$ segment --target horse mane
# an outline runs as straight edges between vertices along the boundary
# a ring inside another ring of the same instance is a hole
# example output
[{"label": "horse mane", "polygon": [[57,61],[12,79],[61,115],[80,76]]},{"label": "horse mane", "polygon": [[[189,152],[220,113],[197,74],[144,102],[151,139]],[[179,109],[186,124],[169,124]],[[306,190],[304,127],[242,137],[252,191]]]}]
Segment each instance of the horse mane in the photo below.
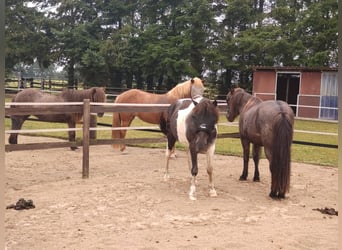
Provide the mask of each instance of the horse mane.
[{"label": "horse mane", "polygon": [[[248,108],[263,101],[258,97],[252,95],[241,88],[235,88],[232,92],[234,96],[235,101],[235,104],[239,104],[238,105],[234,105],[234,108],[242,107],[245,110],[250,109]],[[234,110],[235,113],[238,114],[241,112],[238,110]]]},{"label": "horse mane", "polygon": [[182,98],[187,98],[191,97],[191,94],[192,84],[199,88],[203,88],[204,89],[203,81],[199,78],[198,77],[194,77],[194,78],[178,84],[166,94],[169,95],[170,95],[175,97],[179,99]]},{"label": "horse mane", "polygon": [[93,88],[83,90],[65,89],[62,90],[61,96],[65,101],[72,102],[81,102],[85,99],[90,99],[91,102],[104,102],[105,100],[105,93],[103,89],[104,88],[95,87],[91,87]]},{"label": "horse mane", "polygon": [[[96,87],[91,87],[93,88],[83,90],[65,89],[64,88],[60,96],[65,102],[83,102],[83,100],[88,99],[92,102],[105,102],[106,98],[104,88]],[[81,113],[75,113],[71,114],[72,118],[75,122],[79,122],[82,118],[83,114]]]}]

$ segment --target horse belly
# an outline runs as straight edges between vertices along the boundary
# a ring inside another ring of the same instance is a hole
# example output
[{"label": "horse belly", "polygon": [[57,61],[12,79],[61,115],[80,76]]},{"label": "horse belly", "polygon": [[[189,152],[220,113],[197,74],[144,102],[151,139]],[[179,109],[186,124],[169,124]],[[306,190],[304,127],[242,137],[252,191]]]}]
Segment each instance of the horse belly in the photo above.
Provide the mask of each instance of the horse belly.
[{"label": "horse belly", "polygon": [[67,119],[66,115],[60,114],[55,114],[53,115],[35,115],[40,121],[53,122],[63,122],[67,121]]},{"label": "horse belly", "polygon": [[146,112],[142,112],[137,114],[138,118],[148,123],[155,124],[159,124],[160,122],[161,117],[162,113],[159,112],[155,113]]},{"label": "horse belly", "polygon": [[241,138],[244,138],[254,144],[263,145],[261,131],[256,128],[256,127],[252,125],[254,123],[247,122],[249,121],[245,122],[240,121],[240,132]]}]

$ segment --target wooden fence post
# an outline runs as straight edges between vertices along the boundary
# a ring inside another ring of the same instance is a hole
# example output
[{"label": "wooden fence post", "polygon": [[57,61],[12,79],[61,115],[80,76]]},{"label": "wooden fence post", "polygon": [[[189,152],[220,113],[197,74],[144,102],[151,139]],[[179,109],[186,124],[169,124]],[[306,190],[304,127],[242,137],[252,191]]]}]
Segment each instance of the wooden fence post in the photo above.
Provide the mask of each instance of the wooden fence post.
[{"label": "wooden fence post", "polygon": [[[97,126],[97,115],[90,115],[90,128],[96,128]],[[90,139],[96,139],[97,137],[97,131],[95,130],[91,130],[90,133]]]},{"label": "wooden fence post", "polygon": [[86,98],[83,102],[83,138],[82,142],[83,146],[83,152],[82,171],[82,178],[89,178],[89,140],[90,114],[90,100]]}]

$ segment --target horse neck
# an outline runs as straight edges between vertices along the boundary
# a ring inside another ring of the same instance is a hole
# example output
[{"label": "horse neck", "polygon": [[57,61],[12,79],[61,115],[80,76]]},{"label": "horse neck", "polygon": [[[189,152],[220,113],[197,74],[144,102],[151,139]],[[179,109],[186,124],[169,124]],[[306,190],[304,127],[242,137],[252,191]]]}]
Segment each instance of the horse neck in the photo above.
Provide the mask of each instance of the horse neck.
[{"label": "horse neck", "polygon": [[91,99],[90,89],[86,89],[88,90],[67,90],[61,93],[61,97],[66,101],[81,102],[85,99]]},{"label": "horse neck", "polygon": [[172,96],[177,98],[178,99],[186,98],[190,98],[190,86],[188,86],[187,82],[183,83],[178,84],[165,95],[170,96]]},{"label": "horse neck", "polygon": [[242,107],[240,114],[242,112],[244,112],[248,110],[252,107],[260,103],[261,101],[261,99],[252,95],[248,94],[248,97],[246,94],[242,99],[242,103],[241,107]]}]

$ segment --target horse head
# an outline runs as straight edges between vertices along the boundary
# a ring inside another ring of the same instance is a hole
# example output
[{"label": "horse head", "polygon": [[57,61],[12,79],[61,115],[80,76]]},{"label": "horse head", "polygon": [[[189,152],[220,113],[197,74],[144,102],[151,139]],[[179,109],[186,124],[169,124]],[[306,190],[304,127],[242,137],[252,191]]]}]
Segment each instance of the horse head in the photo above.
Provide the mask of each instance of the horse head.
[{"label": "horse head", "polygon": [[240,101],[244,92],[244,90],[240,88],[233,88],[227,93],[226,100],[227,106],[227,110],[226,117],[229,122],[233,122],[235,118],[239,115],[239,109]]},{"label": "horse head", "polygon": [[195,147],[195,152],[206,152],[210,145],[215,141],[217,134],[217,124],[219,117],[219,113],[217,107],[217,101],[211,101],[208,99],[204,98],[199,102],[192,100],[195,106],[192,112],[187,121],[187,136],[190,146],[191,147]]},{"label": "horse head", "polygon": [[203,96],[204,90],[204,85],[205,81],[197,77],[195,77],[190,80],[191,84],[191,90],[190,88],[191,98],[195,98],[197,96]]},{"label": "horse head", "polygon": [[[91,93],[91,101],[94,102],[102,102],[100,103],[106,102],[105,88],[98,87],[94,87],[90,89]],[[98,117],[101,117],[105,114],[102,112],[100,113],[98,113]]]}]

